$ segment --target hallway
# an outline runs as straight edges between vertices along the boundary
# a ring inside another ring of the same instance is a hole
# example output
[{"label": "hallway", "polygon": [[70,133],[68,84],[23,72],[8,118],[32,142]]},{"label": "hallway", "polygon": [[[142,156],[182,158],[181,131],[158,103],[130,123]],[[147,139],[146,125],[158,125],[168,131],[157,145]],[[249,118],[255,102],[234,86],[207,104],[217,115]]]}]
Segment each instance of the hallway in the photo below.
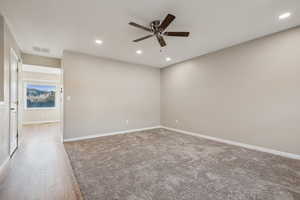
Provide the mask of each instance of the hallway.
[{"label": "hallway", "polygon": [[6,177],[3,183],[0,183],[0,199],[11,200],[71,200],[82,199],[79,188],[73,175],[72,170],[61,140],[61,136],[59,132],[60,125],[58,123],[54,124],[32,125],[23,127],[23,134],[18,149],[13,157],[10,161]]}]

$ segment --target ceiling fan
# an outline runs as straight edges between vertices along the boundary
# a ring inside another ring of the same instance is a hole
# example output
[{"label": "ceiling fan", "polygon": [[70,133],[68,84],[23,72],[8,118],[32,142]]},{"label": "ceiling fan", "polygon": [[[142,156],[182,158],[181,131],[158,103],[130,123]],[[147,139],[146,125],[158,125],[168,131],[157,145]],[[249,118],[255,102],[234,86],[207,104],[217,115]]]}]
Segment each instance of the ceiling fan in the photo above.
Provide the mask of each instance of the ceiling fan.
[{"label": "ceiling fan", "polygon": [[151,33],[151,34],[135,40],[133,40],[133,42],[137,42],[150,38],[154,36],[156,37],[161,47],[167,46],[163,36],[167,36],[184,37],[188,37],[190,33],[188,32],[171,32],[165,31],[166,29],[171,23],[175,18],[175,16],[169,13],[161,23],[160,20],[157,20],[153,21],[150,23],[150,27],[146,27],[133,22],[130,22],[129,25],[142,29]]}]

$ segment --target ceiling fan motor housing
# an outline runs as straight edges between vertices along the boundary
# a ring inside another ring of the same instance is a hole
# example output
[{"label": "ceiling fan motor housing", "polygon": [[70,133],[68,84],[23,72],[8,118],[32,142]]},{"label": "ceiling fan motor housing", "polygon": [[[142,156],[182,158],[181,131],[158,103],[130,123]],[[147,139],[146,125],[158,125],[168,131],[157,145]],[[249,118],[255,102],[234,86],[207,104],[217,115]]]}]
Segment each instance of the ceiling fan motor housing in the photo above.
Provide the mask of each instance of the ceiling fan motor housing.
[{"label": "ceiling fan motor housing", "polygon": [[159,30],[160,20],[154,20],[156,21],[152,21],[150,24],[151,29],[152,29],[155,34],[159,32]]}]

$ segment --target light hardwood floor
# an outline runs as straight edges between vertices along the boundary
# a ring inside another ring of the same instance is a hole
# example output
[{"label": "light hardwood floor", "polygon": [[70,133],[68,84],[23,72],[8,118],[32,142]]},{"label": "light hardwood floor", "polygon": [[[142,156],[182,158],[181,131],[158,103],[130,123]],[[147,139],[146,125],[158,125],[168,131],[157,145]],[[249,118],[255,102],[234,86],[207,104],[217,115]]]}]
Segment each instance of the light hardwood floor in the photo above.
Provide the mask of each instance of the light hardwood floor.
[{"label": "light hardwood floor", "polygon": [[4,181],[0,184],[0,199],[3,200],[73,200],[82,199],[80,191],[75,179],[66,153],[63,146],[59,132],[59,124],[45,124],[43,125],[25,126],[23,130],[23,134],[17,151],[11,160],[10,160]]}]

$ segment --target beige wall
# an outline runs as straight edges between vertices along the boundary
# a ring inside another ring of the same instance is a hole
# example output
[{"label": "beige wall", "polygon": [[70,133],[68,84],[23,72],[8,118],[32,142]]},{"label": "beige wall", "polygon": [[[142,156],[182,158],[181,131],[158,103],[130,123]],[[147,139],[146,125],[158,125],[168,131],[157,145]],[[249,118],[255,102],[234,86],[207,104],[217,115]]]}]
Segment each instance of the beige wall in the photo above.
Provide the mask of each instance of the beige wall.
[{"label": "beige wall", "polygon": [[[60,92],[61,83],[60,85],[61,78],[59,74],[40,73],[34,72],[30,72],[24,71],[23,74],[23,87],[24,101],[22,102],[23,116],[23,124],[29,124],[43,122],[49,122],[60,121]],[[26,109],[25,106],[26,84],[45,84],[56,85],[58,91],[56,94],[56,108],[54,109]]]},{"label": "beige wall", "polygon": [[3,52],[4,46],[4,19],[0,14],[0,102],[4,100],[4,50]]},{"label": "beige wall", "polygon": [[48,57],[34,55],[28,54],[23,53],[22,56],[22,60],[23,64],[34,65],[44,66],[51,67],[60,68],[61,66],[61,59]]},{"label": "beige wall", "polygon": [[[62,67],[64,71],[64,137],[65,139],[118,131],[132,129],[136,129],[160,125],[160,69],[132,64],[94,57],[72,52],[64,52]],[[70,101],[67,100],[67,96],[71,97]],[[126,125],[126,120],[130,121]]]},{"label": "beige wall", "polygon": [[3,73],[4,101],[4,103],[0,104],[0,167],[9,156],[9,71],[10,55],[10,51],[12,47],[19,56],[20,56],[20,52],[18,46],[11,33],[9,30],[8,26],[4,23],[4,46],[0,47],[2,53],[2,49],[4,54],[4,56],[2,72]]},{"label": "beige wall", "polygon": [[300,31],[300,27],[291,30],[249,42],[204,56],[199,57],[161,70],[161,119],[162,125],[216,137],[291,153],[300,154]]}]

